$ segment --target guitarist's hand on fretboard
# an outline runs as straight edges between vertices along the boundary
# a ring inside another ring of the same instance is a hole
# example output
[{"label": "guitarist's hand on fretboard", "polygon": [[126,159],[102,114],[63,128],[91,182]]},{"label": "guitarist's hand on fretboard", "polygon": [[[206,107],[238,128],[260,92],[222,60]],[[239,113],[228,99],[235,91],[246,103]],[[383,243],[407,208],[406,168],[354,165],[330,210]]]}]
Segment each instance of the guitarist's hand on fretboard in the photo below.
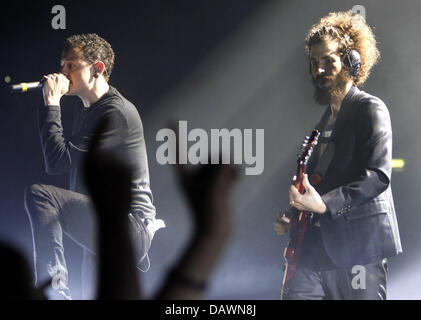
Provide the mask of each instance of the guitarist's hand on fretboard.
[{"label": "guitarist's hand on fretboard", "polygon": [[[294,207],[300,211],[304,211],[317,213],[322,214],[326,212],[327,208],[320,195],[310,183],[307,174],[305,174],[300,182],[294,175],[292,186],[290,186],[289,193],[289,197],[290,205]],[[299,191],[297,187],[301,183],[305,191],[302,195]]]}]

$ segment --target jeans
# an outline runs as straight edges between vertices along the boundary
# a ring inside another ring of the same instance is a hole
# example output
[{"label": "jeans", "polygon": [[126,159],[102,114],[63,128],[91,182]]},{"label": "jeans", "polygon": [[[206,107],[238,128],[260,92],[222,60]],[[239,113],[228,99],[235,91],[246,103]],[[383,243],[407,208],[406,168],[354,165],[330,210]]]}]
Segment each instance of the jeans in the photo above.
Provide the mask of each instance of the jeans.
[{"label": "jeans", "polygon": [[[68,290],[68,272],[63,245],[63,232],[88,252],[92,254],[96,253],[96,231],[97,225],[92,202],[88,196],[51,185],[35,184],[25,189],[25,206],[31,225],[33,240],[35,277],[35,284],[39,285],[51,280],[52,289],[63,289]],[[135,215],[130,214],[131,225],[135,242],[134,246],[139,263],[147,256],[153,235],[145,225],[145,220]]]},{"label": "jeans", "polygon": [[349,269],[340,269],[335,266],[328,256],[324,249],[320,231],[320,227],[310,226],[306,234],[296,273],[293,278],[289,281],[287,288],[283,288],[285,293],[283,299],[288,300],[386,300],[386,278],[388,267],[386,258],[363,266],[357,265]]}]

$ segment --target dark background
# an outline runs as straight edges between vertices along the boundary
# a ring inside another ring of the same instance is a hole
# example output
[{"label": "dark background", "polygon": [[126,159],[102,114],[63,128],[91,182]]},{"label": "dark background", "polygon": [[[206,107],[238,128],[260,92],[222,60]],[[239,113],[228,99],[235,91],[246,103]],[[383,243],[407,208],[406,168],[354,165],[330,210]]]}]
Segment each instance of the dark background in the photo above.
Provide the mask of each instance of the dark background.
[{"label": "dark background", "polygon": [[[282,274],[282,252],[286,239],[274,235],[272,223],[277,210],[288,205],[287,192],[290,178],[295,171],[295,155],[302,138],[309,133],[324,110],[312,101],[312,90],[303,48],[303,40],[310,26],[330,11],[347,10],[358,4],[365,6],[367,22],[374,27],[382,57],[363,89],[383,99],[390,109],[394,134],[394,157],[406,159],[406,169],[394,172],[392,183],[404,252],[401,256],[390,258],[389,299],[420,299],[419,287],[421,280],[418,269],[421,258],[418,209],[420,174],[417,166],[420,154],[418,131],[420,91],[421,58],[419,38],[421,5],[418,1],[316,1],[265,1],[261,0],[215,1],[155,1],[68,1],[18,2],[1,6],[0,71],[0,238],[21,250],[32,261],[31,229],[23,207],[23,192],[26,186],[40,182],[66,187],[67,176],[47,176],[44,170],[36,123],[36,107],[43,101],[39,92],[16,95],[9,94],[5,76],[10,76],[12,83],[39,80],[44,74],[58,71],[61,46],[65,38],[73,34],[95,32],[109,41],[116,52],[116,62],[110,83],[136,105],[141,115],[145,130],[152,187],[158,217],[165,220],[167,228],[156,233],[150,253],[152,267],[142,278],[142,287],[147,297],[154,292],[164,278],[164,274],[177,258],[189,237],[191,227],[187,208],[177,187],[171,167],[157,164],[155,154],[160,142],[156,141],[156,131],[167,126],[169,120],[187,120],[189,129],[234,128],[265,129],[265,170],[260,176],[246,176],[243,171],[232,197],[235,219],[235,231],[214,273],[205,298],[210,299],[279,299]],[[81,249],[66,239],[71,286],[79,293]],[[61,3],[66,9],[66,30],[53,30],[51,26],[51,7]],[[71,124],[73,107],[79,99],[66,97],[62,100],[64,125]]]}]

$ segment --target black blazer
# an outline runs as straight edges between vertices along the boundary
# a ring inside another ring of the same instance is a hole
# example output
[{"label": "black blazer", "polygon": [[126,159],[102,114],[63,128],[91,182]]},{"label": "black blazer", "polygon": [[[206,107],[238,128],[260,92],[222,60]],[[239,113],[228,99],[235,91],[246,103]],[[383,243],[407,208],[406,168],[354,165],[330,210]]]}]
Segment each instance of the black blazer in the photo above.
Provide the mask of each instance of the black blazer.
[{"label": "black blazer", "polygon": [[[334,149],[333,157],[320,183],[314,186],[321,195],[328,209],[327,213],[319,216],[322,237],[326,252],[335,264],[341,268],[349,268],[355,265],[362,265],[395,255],[402,251],[391,188],[392,158],[392,132],[389,112],[383,101],[356,88],[352,87],[344,99],[336,120],[330,142]],[[328,108],[315,128],[322,129],[330,117],[330,108]],[[315,167],[317,160],[314,156],[308,166],[309,177]],[[317,154],[318,148],[313,152]]]}]

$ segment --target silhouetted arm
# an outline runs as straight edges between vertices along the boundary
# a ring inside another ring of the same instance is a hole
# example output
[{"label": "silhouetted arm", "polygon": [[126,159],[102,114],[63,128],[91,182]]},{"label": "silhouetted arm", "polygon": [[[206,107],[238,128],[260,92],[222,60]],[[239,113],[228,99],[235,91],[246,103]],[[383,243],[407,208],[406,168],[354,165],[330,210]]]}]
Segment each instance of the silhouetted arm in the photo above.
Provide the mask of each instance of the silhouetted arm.
[{"label": "silhouetted arm", "polygon": [[132,174],[130,168],[112,154],[101,149],[98,143],[100,135],[105,132],[108,122],[102,122],[98,130],[86,159],[85,168],[86,183],[95,208],[98,225],[98,288],[97,299],[140,299],[140,292],[135,259],[129,227],[128,215],[131,201],[131,188]]},{"label": "silhouetted arm", "polygon": [[192,208],[191,214],[194,228],[191,240],[178,261],[167,276],[167,280],[157,295],[156,299],[199,299],[204,289],[210,275],[216,265],[228,238],[232,232],[231,210],[229,204],[230,193],[236,174],[233,167],[225,165],[208,165],[200,167],[195,173],[187,173],[183,166],[178,166],[178,177],[187,200]]}]

